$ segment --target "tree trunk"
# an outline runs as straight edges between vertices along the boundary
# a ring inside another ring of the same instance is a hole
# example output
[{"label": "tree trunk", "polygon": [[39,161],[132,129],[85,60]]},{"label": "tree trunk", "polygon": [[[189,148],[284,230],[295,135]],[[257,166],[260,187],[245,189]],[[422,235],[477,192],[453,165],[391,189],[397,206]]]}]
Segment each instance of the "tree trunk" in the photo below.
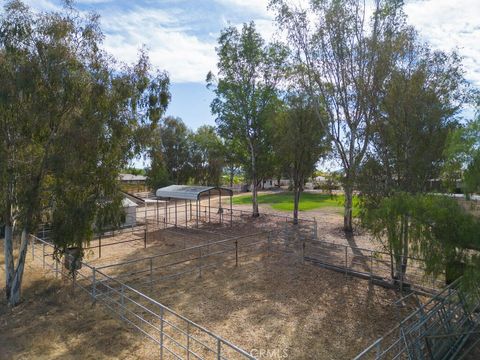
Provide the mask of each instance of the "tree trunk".
[{"label": "tree trunk", "polygon": [[27,231],[25,228],[22,232],[20,249],[19,258],[17,264],[11,284],[9,288],[9,293],[7,293],[7,298],[9,305],[13,307],[19,304],[21,299],[21,287],[24,271],[25,262],[26,258],[28,241]]},{"label": "tree trunk", "polygon": [[252,216],[254,217],[258,217],[259,215],[258,203],[257,194],[257,182],[256,161],[255,152],[254,154],[253,146],[251,146],[251,154],[252,176]]},{"label": "tree trunk", "polygon": [[11,223],[10,224],[8,219],[5,228],[4,250],[5,262],[5,267],[6,281],[5,285],[6,293],[6,298],[8,302],[9,296],[12,283],[14,276],[14,269],[13,246],[13,227]]},{"label": "tree trunk", "polygon": [[297,184],[294,189],[294,203],[293,220],[293,224],[296,225],[298,224],[298,212],[300,197],[301,191],[299,186]]},{"label": "tree trunk", "polygon": [[407,269],[408,260],[409,252],[409,216],[405,214],[403,221],[403,237],[402,242],[403,246],[402,259],[402,267],[401,265],[402,276],[404,277],[406,273]]},{"label": "tree trunk", "polygon": [[353,190],[354,189],[349,186],[344,188],[345,197],[344,208],[344,231],[348,232],[352,232],[353,230],[352,208],[353,202]]}]

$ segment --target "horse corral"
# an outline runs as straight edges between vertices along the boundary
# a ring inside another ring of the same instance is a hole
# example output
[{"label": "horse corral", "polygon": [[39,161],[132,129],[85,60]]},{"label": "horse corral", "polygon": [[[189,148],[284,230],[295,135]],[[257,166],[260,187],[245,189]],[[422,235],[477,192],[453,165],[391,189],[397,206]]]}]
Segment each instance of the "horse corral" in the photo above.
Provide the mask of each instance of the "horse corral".
[{"label": "horse corral", "polygon": [[[380,336],[393,328],[423,301],[421,297],[411,297],[402,301],[402,306],[394,305],[399,296],[395,289],[376,285],[388,276],[388,263],[381,252],[348,247],[320,241],[315,220],[302,220],[294,226],[289,218],[265,214],[257,218],[233,209],[219,209],[218,204],[186,203],[181,207],[175,202],[152,200],[137,209],[137,226],[100,235],[90,243],[81,269],[76,272],[75,285],[109,308],[127,324],[152,340],[144,345],[163,359],[273,359],[288,358],[303,359],[352,358]],[[54,262],[48,263],[48,229],[44,229],[43,240],[32,236],[32,252],[43,251],[43,266],[49,266],[58,273],[63,268]],[[421,270],[421,262],[416,258],[417,265],[407,279],[410,287]],[[423,281],[419,293],[441,284]]]}]

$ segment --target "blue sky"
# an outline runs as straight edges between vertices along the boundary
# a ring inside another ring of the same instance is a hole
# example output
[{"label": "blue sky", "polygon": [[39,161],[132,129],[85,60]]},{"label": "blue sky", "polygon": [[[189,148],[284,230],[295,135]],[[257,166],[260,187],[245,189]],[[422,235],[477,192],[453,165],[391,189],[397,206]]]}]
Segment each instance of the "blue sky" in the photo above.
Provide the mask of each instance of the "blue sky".
[{"label": "blue sky", "polygon": [[[102,27],[105,34],[104,47],[117,58],[126,62],[134,62],[139,48],[145,45],[149,50],[152,64],[170,73],[172,98],[167,114],[181,117],[189,127],[194,129],[203,124],[215,124],[209,106],[213,97],[211,92],[205,88],[205,75],[211,70],[215,71],[216,65],[215,45],[221,29],[229,24],[240,25],[244,22],[254,20],[259,30],[266,39],[271,38],[275,31],[272,14],[267,9],[268,0],[76,0],[77,7],[85,11],[94,11],[100,14]],[[416,27],[424,39],[437,49],[448,50],[456,49],[463,56],[467,79],[480,88],[480,0],[407,0],[405,9],[410,23]],[[60,6],[60,0],[25,0],[28,4],[37,10],[53,10]]]}]

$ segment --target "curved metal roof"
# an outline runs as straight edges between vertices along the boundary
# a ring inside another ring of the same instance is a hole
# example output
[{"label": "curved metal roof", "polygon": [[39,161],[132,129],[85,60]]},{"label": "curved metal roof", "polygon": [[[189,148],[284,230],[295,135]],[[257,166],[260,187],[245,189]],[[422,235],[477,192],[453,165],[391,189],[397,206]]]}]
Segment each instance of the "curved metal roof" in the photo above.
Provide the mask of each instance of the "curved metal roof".
[{"label": "curved metal roof", "polygon": [[170,186],[164,187],[157,190],[156,193],[157,198],[171,199],[192,200],[199,200],[203,196],[208,196],[208,194],[215,195],[222,195],[233,196],[233,191],[229,189],[220,187],[201,186],[179,185],[172,185]]}]

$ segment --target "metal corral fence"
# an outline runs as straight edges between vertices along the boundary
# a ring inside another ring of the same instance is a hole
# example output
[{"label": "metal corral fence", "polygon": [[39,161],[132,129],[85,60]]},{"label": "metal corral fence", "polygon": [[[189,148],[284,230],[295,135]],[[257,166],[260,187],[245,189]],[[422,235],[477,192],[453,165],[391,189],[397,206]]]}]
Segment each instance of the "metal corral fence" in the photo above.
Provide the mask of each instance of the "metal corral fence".
[{"label": "metal corral fence", "polygon": [[267,252],[267,247],[273,236],[271,232],[260,232],[217,241],[173,251],[97,267],[97,269],[126,283],[137,287],[148,286],[161,281],[193,273],[201,276],[206,269],[232,265],[238,266],[242,259]]},{"label": "metal corral fence", "polygon": [[[375,283],[386,286],[393,285],[392,273],[392,260],[389,253],[323,241],[308,239],[304,244],[304,259],[320,266],[350,275],[372,280]],[[399,288],[415,290],[421,292],[436,293],[445,286],[445,279],[444,275],[436,277],[426,275],[424,270],[425,266],[425,262],[421,259],[410,257],[407,260],[407,270],[405,274],[401,275],[394,281]]]},{"label": "metal corral fence", "polygon": [[[135,289],[83,262],[81,269],[77,271],[74,280],[74,287],[84,291],[94,300],[102,303],[123,321],[144,335],[158,345],[160,359],[250,359],[255,359],[252,355],[201,326],[195,323]],[[54,247],[49,243],[35,236],[30,235],[30,246],[33,259],[40,262],[45,270],[51,270],[57,276],[66,272],[61,264],[52,257]]]},{"label": "metal corral fence", "polygon": [[469,351],[471,346],[475,346],[476,341],[465,350],[466,343],[474,334],[478,334],[480,322],[480,289],[478,285],[467,292],[462,290],[460,285],[461,278],[445,288],[430,300],[402,320],[399,325],[377,340],[358,355],[354,360],[373,359],[430,359],[434,360],[441,359],[457,359],[461,354]]}]

